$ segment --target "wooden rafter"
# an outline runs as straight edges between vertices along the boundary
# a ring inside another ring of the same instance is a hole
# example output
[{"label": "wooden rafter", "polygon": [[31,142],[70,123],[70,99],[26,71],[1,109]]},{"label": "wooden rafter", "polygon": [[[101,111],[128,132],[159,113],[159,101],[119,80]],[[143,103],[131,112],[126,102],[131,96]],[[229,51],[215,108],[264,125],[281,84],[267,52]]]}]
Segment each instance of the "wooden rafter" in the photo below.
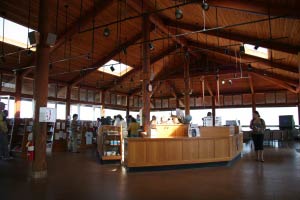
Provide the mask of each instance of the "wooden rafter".
[{"label": "wooden rafter", "polygon": [[184,102],[180,99],[179,99],[178,95],[179,93],[176,88],[174,84],[169,80],[165,81],[165,83],[170,87],[172,96],[177,100],[179,101],[180,106],[184,107],[185,106]]},{"label": "wooden rafter", "polygon": [[254,72],[250,73],[260,78],[272,83],[277,85],[293,93],[297,93],[297,90],[293,87],[289,85],[282,81],[266,76],[262,75],[258,73],[252,73]]},{"label": "wooden rafter", "polygon": [[[270,60],[261,58],[254,56],[243,54],[242,57],[242,59],[247,61],[250,62],[260,63],[264,65],[269,67],[278,69],[283,70],[294,73],[298,73],[298,69],[295,67],[287,65],[275,63],[276,62],[271,62]],[[234,57],[236,56],[234,52],[230,51],[229,51],[225,53],[224,49],[219,48],[216,46],[205,46],[205,44],[203,43],[191,41],[189,41],[189,45],[199,48],[206,47],[205,49],[209,51],[215,52],[224,55]],[[197,49],[200,50],[202,49]]]},{"label": "wooden rafter", "polygon": [[87,67],[87,70],[82,69],[83,72],[84,70],[84,75],[80,75],[74,78],[70,83],[70,85],[74,86],[84,79],[86,77],[92,73],[98,70],[98,68],[102,66],[109,61],[119,53],[125,48],[127,48],[134,43],[141,39],[142,34],[140,33],[134,36],[130,39],[119,46],[109,53],[105,57],[101,58],[91,65]]},{"label": "wooden rafter", "polygon": [[[114,88],[115,88],[116,85],[118,85],[122,84],[125,80],[129,79],[133,75],[140,72],[142,68],[143,67],[139,66],[135,68],[134,69],[118,79],[117,80],[116,84],[111,83],[104,87],[106,90],[110,90]],[[157,62],[163,58],[176,50],[176,45],[172,46],[158,55],[150,59],[150,63],[153,64]]]},{"label": "wooden rafter", "polygon": [[[84,27],[85,26],[91,22],[92,18],[108,8],[108,7],[114,3],[114,0],[102,0],[104,1],[99,1],[95,6],[95,8],[93,7],[88,10],[84,13],[83,14],[81,18],[79,18],[73,23],[68,27],[67,26],[65,32],[60,35],[57,40],[54,46],[50,48],[50,53],[52,53],[57,49],[60,47],[74,35],[77,34],[80,26]],[[28,75],[29,73],[33,71],[33,68],[26,68],[22,73],[23,77]],[[28,66],[32,66],[36,65],[36,58],[34,55],[30,62],[29,62]]]},{"label": "wooden rafter", "polygon": [[[254,45],[258,45],[262,47],[279,51],[292,54],[296,54],[300,51],[300,46],[296,46],[285,44],[280,43],[275,40],[263,40],[259,38],[251,37],[244,35],[239,34],[223,29],[222,30],[218,30],[206,31],[205,34],[222,38],[250,44]],[[167,26],[178,29],[182,29],[190,31],[197,31],[202,30],[205,28],[202,26],[196,25],[178,21],[167,19],[163,20]],[[206,27],[208,26],[204,27],[207,29],[211,29],[213,27]]]}]

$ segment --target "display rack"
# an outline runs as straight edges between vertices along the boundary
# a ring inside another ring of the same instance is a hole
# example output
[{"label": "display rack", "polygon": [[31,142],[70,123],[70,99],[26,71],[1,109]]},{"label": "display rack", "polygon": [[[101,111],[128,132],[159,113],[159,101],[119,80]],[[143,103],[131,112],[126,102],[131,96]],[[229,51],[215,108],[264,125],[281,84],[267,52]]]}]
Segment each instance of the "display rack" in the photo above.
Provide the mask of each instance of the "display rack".
[{"label": "display rack", "polygon": [[67,122],[69,121],[63,120],[56,120],[56,122],[54,132],[54,136],[52,148],[52,152],[66,152],[67,150],[67,139],[69,134],[68,133],[68,129]]},{"label": "display rack", "polygon": [[122,132],[121,127],[112,126],[108,125],[104,125],[100,127],[98,134],[98,152],[100,157],[102,161],[109,160],[120,160],[121,162],[122,156]]},{"label": "display rack", "polygon": [[47,122],[47,138],[46,143],[47,141],[46,146],[46,152],[50,153],[51,152],[52,152],[53,143],[54,135],[55,123],[53,122]]}]

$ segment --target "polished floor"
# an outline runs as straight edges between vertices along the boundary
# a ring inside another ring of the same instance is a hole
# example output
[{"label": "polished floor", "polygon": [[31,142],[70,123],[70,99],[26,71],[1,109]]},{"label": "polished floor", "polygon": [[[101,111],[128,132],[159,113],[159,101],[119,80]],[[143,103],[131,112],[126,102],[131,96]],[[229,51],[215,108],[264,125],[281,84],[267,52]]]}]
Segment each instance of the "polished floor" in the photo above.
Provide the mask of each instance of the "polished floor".
[{"label": "polished floor", "polygon": [[138,172],[128,172],[120,166],[115,164],[100,165],[96,157],[95,152],[89,151],[80,154],[64,153],[57,153],[48,158],[48,178],[40,181],[33,181],[28,178],[29,165],[20,159],[16,159],[12,161],[0,161],[0,200],[70,200],[97,200],[124,199],[128,200],[161,199],[180,199],[184,200],[193,199],[222,199],[238,200],[249,199],[300,200],[300,146],[298,141],[294,143],[272,144],[265,149],[265,163],[258,162],[254,161],[254,156],[249,144],[245,145],[244,151],[241,159],[235,162],[232,166],[195,168],[175,170],[148,171]]}]

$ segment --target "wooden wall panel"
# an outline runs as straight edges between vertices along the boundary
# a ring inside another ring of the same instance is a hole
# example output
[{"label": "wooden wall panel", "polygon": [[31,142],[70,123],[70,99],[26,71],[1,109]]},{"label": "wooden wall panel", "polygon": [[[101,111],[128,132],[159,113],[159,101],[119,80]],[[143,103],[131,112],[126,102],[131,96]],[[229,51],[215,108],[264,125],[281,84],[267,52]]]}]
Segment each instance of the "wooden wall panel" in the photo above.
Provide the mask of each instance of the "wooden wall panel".
[{"label": "wooden wall panel", "polygon": [[252,103],[252,94],[243,94],[243,105],[251,105]]},{"label": "wooden wall panel", "polygon": [[233,105],[242,105],[242,96],[240,95],[234,95],[233,98]]},{"label": "wooden wall panel", "polygon": [[230,96],[224,96],[224,104],[225,106],[232,105],[233,105],[232,98],[231,94]]},{"label": "wooden wall panel", "polygon": [[275,93],[267,93],[266,92],[265,97],[266,104],[272,104],[276,102],[275,99],[276,101],[275,97]]},{"label": "wooden wall panel", "polygon": [[292,93],[288,92],[287,95],[287,103],[298,103],[298,98],[297,94]]},{"label": "wooden wall panel", "polygon": [[263,93],[257,93],[256,92],[255,97],[256,104],[265,104],[265,94]]},{"label": "wooden wall panel", "polygon": [[286,93],[284,92],[277,92],[276,95],[276,103],[286,103]]},{"label": "wooden wall panel", "polygon": [[202,106],[203,102],[202,101],[202,97],[199,97],[195,98],[195,105],[198,107]]}]

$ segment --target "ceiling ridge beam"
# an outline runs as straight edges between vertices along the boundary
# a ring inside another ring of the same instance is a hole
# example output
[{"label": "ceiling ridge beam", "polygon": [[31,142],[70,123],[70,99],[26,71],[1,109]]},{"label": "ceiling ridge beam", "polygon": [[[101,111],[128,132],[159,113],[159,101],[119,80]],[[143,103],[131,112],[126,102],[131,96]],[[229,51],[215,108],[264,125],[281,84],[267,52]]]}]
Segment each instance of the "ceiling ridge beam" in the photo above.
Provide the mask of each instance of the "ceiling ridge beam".
[{"label": "ceiling ridge beam", "polygon": [[85,74],[75,77],[70,83],[70,85],[73,86],[77,84],[83,80],[86,77],[92,73],[98,70],[98,68],[102,66],[109,61],[119,53],[125,48],[127,48],[131,45],[135,43],[142,38],[142,33],[138,33],[129,40],[125,42],[113,50],[104,57],[98,60],[94,63],[89,66],[85,69],[83,67],[82,71]]}]

